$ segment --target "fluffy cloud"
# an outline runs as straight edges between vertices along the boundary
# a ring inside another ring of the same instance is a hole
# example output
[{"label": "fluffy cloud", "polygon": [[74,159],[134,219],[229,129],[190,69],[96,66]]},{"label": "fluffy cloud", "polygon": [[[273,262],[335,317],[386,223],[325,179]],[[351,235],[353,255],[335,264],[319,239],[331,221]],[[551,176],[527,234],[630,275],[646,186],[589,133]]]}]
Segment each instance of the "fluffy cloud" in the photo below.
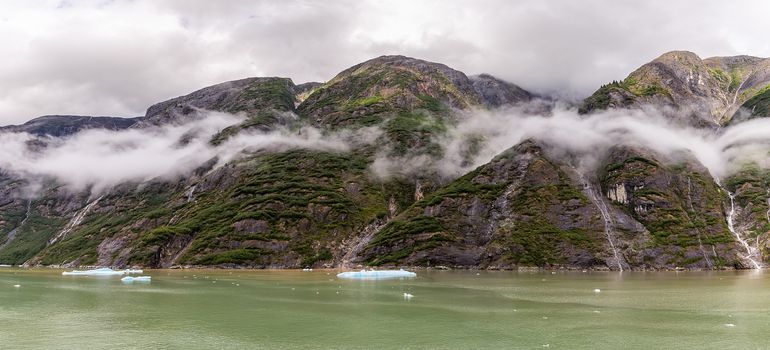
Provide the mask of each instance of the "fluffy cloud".
[{"label": "fluffy cloud", "polygon": [[288,76],[299,82],[328,80],[339,71],[361,61],[384,54],[403,54],[440,62],[472,74],[488,72],[537,91],[558,93],[572,98],[583,97],[604,82],[623,78],[628,72],[664,52],[677,49],[694,51],[702,56],[747,54],[770,57],[770,44],[764,37],[770,26],[763,16],[770,11],[770,3],[757,0],[728,6],[722,1],[666,1],[622,2],[607,0],[456,1],[444,0],[406,1],[252,1],[215,2],[203,0],[153,1],[8,1],[0,2],[0,43],[4,50],[0,58],[0,124],[19,123],[42,114],[75,114],[131,116],[141,115],[150,104],[219,82],[251,76]]}]

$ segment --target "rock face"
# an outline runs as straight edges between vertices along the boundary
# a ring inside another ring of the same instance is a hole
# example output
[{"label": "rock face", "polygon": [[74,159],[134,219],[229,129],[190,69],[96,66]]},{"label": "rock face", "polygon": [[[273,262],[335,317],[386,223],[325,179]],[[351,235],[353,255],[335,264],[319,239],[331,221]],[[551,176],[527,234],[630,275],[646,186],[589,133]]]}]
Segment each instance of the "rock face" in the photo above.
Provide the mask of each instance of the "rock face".
[{"label": "rock face", "polygon": [[[631,224],[628,229],[618,229],[620,241],[631,243],[620,245],[628,248],[624,254],[633,266],[653,267],[658,266],[695,268],[746,267],[743,260],[736,258],[739,248],[727,228],[724,213],[724,202],[725,197],[706,169],[685,154],[674,160],[646,150],[626,147],[618,147],[611,151],[606,160],[606,164],[600,172],[602,189],[605,195]],[[632,228],[644,228],[641,232]]]},{"label": "rock face", "polygon": [[525,142],[507,151],[487,164],[440,189],[400,214],[376,235],[366,250],[367,262],[375,265],[408,264],[421,265],[476,266],[484,268],[509,268],[524,265],[583,268],[606,267],[617,270],[633,268],[697,268],[748,267],[738,256],[739,249],[726,226],[722,209],[722,195],[703,167],[688,160],[659,160],[650,152],[619,147],[609,154],[598,185],[569,164],[552,159],[537,144]]},{"label": "rock face", "polygon": [[364,255],[368,263],[376,265],[405,264],[421,265],[476,266],[484,268],[511,268],[517,266],[560,266],[587,267],[606,266],[605,262],[611,255],[607,246],[601,215],[583,192],[574,172],[551,161],[540,147],[530,142],[525,142],[505,152],[490,162],[433,193],[400,214],[380,231],[369,244]]},{"label": "rock face", "polygon": [[[663,155],[639,147],[617,147],[600,156],[598,166],[587,169],[570,153],[535,141],[524,141],[460,178],[442,178],[431,165],[440,164],[444,151],[441,139],[456,120],[456,112],[505,107],[537,100],[536,96],[514,85],[485,74],[471,77],[441,64],[400,56],[382,56],[347,69],[325,83],[295,84],[288,78],[249,78],[216,85],[151,106],[144,117],[133,119],[48,117],[20,126],[6,127],[3,132],[29,132],[45,139],[70,135],[86,128],[154,128],[169,124],[196,123],[213,111],[235,114],[241,119],[212,135],[210,147],[226,146],[229,138],[245,131],[297,130],[310,125],[322,132],[369,132],[373,139],[344,152],[303,149],[246,151],[222,166],[214,158],[188,175],[121,184],[98,193],[72,193],[51,179],[36,179],[41,186],[32,198],[26,193],[30,179],[0,171],[0,263],[58,265],[92,265],[168,267],[176,265],[295,268],[370,265],[437,265],[476,268],[555,267],[625,270],[632,269],[749,267],[741,247],[726,224],[730,197],[689,154]],[[698,105],[684,120],[710,124],[727,122],[737,111],[763,93],[765,60],[749,57],[701,59],[687,52],[669,53],[633,73],[625,80],[602,88],[582,105],[585,112],[603,108],[640,107],[649,103],[676,108]],[[735,193],[734,219],[745,236],[766,245],[769,176],[758,170],[724,180],[726,189]],[[390,177],[377,176],[375,163],[382,158],[395,159],[396,169]]]},{"label": "rock face", "polygon": [[531,93],[514,84],[498,79],[488,74],[483,74],[469,77],[476,92],[480,95],[486,106],[494,108],[509,105],[519,104],[518,103],[531,101],[534,97]]}]

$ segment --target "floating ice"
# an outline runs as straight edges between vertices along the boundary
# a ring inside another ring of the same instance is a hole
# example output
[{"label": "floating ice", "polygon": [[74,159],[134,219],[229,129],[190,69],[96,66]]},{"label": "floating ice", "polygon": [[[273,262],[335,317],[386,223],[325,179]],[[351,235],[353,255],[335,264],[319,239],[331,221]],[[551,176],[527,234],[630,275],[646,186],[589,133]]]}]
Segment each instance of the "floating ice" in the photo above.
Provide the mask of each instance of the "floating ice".
[{"label": "floating ice", "polygon": [[601,290],[597,288],[597,289],[592,290],[595,292],[593,293],[600,293],[601,291]]},{"label": "floating ice", "polygon": [[151,276],[138,276],[134,277],[130,276],[126,276],[126,277],[121,278],[121,281],[126,283],[137,282],[150,282],[151,280]]},{"label": "floating ice", "polygon": [[416,273],[407,271],[402,269],[398,270],[365,270],[344,272],[337,274],[337,278],[354,279],[376,280],[383,279],[408,278],[416,277]]},{"label": "floating ice", "polygon": [[118,275],[135,274],[139,274],[143,273],[143,270],[139,269],[114,270],[110,268],[97,268],[99,269],[85,270],[78,270],[68,271],[62,272],[62,275],[71,275],[94,276],[105,276]]},{"label": "floating ice", "polygon": [[18,288],[22,287],[18,284],[14,284],[16,285],[13,285],[13,287]]},{"label": "floating ice", "polygon": [[729,323],[725,324],[724,325],[724,326],[729,327],[735,327],[735,324]]},{"label": "floating ice", "polygon": [[119,271],[113,270],[109,268],[98,268],[100,269],[86,270],[77,270],[69,271],[62,272],[62,275],[72,275],[93,276],[105,276],[118,275],[122,275],[126,273],[125,271]]}]

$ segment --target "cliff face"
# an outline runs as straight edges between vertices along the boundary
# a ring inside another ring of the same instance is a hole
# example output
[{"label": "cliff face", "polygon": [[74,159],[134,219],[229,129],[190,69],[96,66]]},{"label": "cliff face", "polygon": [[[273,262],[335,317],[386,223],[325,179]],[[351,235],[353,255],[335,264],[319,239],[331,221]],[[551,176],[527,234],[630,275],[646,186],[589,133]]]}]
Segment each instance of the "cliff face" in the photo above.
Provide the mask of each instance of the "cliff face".
[{"label": "cliff face", "polygon": [[[560,147],[532,140],[522,142],[460,178],[447,177],[436,171],[447,151],[441,141],[458,122],[457,112],[500,108],[529,102],[539,98],[519,87],[488,75],[470,77],[447,66],[401,56],[382,56],[347,69],[328,82],[296,85],[287,78],[250,78],[216,85],[150,107],[143,118],[44,118],[2,131],[39,135],[26,144],[31,155],[43,153],[51,143],[87,128],[154,130],[161,127],[202,123],[215,111],[236,115],[233,122],[210,135],[186,134],[177,141],[180,148],[199,138],[213,150],[232,146],[231,139],[275,132],[299,136],[316,131],[325,142],[352,136],[343,148],[271,147],[241,150],[236,158],[213,157],[188,174],[121,183],[102,190],[74,191],[51,178],[30,178],[8,171],[0,172],[0,262],[17,264],[142,266],[157,267],[188,265],[298,268],[315,266],[400,265],[512,268],[524,266],[625,269],[752,267],[727,221],[733,218],[740,236],[761,242],[754,257],[763,261],[766,251],[767,175],[758,168],[750,168],[724,181],[723,191],[707,170],[688,154],[658,154],[642,147],[618,146],[599,156],[597,164],[587,167]],[[631,74],[625,81],[603,87],[583,104],[584,113],[603,108],[640,108],[647,104],[688,109],[699,125],[730,122],[741,104],[759,105],[765,82],[764,60],[748,57],[701,59],[689,53],[676,52],[665,55]],[[395,170],[387,176],[377,174],[377,162],[384,158],[393,160]],[[485,138],[467,140],[468,154],[473,155]],[[727,192],[736,193],[733,207]],[[31,182],[39,187],[29,194]]]}]

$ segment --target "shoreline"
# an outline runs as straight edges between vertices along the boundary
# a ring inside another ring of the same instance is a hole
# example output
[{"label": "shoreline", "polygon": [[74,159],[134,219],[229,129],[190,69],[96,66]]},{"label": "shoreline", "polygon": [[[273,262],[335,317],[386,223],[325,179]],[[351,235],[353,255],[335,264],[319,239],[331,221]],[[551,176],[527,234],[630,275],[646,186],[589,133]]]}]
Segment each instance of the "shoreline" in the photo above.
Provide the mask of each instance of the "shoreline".
[{"label": "shoreline", "polygon": [[3,264],[0,268],[19,269],[38,269],[79,270],[92,269],[108,267],[117,270],[133,269],[154,270],[228,270],[275,271],[358,271],[363,269],[370,270],[385,270],[402,269],[412,271],[473,271],[477,272],[486,271],[527,272],[533,273],[538,272],[614,272],[618,273],[629,272],[699,272],[722,271],[760,271],[764,269],[739,269],[734,267],[715,269],[675,268],[657,268],[629,269],[621,271],[605,268],[592,268],[558,267],[549,268],[539,267],[493,268],[458,267],[436,266],[387,266],[373,267],[367,266],[345,267],[291,268],[272,266],[261,267],[241,266],[231,266],[215,265],[211,266],[199,265],[174,266],[162,268],[137,266],[123,267],[118,267],[87,265],[80,266],[42,265],[27,266],[19,265],[7,265]]}]

